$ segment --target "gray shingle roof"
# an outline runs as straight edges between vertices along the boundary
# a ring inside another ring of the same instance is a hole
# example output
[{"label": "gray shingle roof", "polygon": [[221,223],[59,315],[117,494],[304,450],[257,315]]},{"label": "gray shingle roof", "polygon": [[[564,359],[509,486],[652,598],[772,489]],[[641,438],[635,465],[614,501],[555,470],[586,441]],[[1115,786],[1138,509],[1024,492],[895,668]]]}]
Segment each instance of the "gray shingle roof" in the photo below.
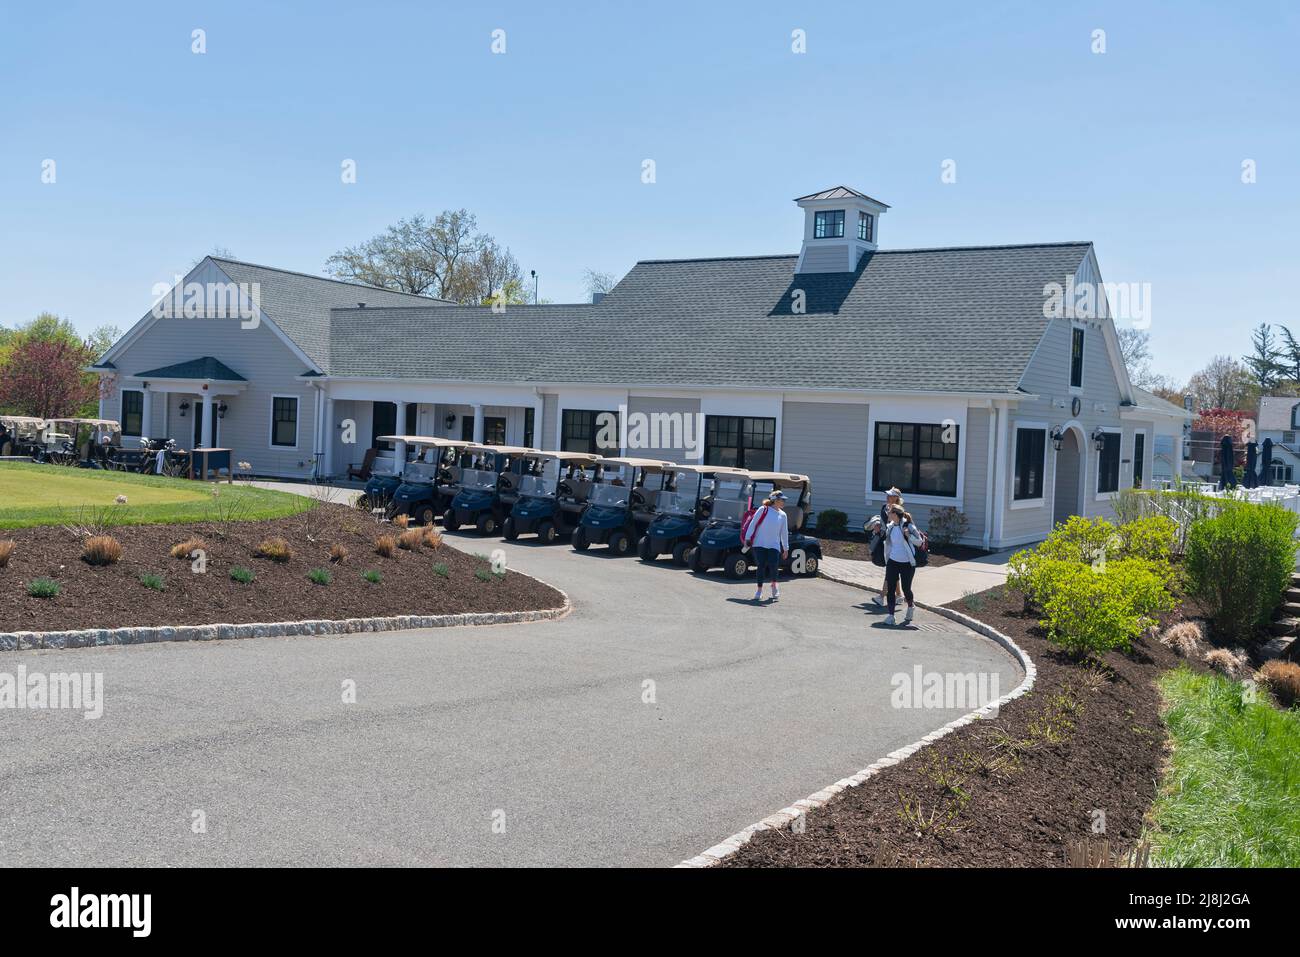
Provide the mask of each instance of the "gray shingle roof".
[{"label": "gray shingle roof", "polygon": [[1292,431],[1292,409],[1300,402],[1300,398],[1292,397],[1263,397],[1260,401],[1257,423],[1257,431]]},{"label": "gray shingle roof", "polygon": [[329,368],[330,308],[353,307],[364,301],[368,306],[436,306],[444,300],[383,289],[336,279],[331,279],[228,259],[212,257],[213,261],[236,283],[256,283],[260,294],[259,305],[269,318],[324,370]]},{"label": "gray shingle roof", "polygon": [[1187,417],[1192,417],[1182,406],[1168,401],[1144,389],[1134,386],[1133,390],[1137,407],[1151,409],[1169,414],[1175,414]]},{"label": "gray shingle roof", "polygon": [[890,208],[888,205],[855,189],[842,185],[804,196],[796,198],[795,202],[801,202],[807,200],[823,200],[847,198],[859,198],[866,199],[885,208]]},{"label": "gray shingle roof", "polygon": [[[880,251],[866,256],[856,273],[794,274],[796,255],[640,262],[598,305],[512,307],[502,316],[480,307],[334,310],[330,350],[332,375],[516,382],[572,382],[694,386],[739,386],[896,391],[1013,393],[1049,322],[1043,315],[1044,285],[1075,274],[1089,243]],[[793,311],[800,290],[806,299],[806,314]]]},{"label": "gray shingle roof", "polygon": [[218,381],[248,381],[216,358],[209,356],[203,357],[151,370],[135,373],[136,377],[162,379],[193,379],[197,380],[208,379]]}]

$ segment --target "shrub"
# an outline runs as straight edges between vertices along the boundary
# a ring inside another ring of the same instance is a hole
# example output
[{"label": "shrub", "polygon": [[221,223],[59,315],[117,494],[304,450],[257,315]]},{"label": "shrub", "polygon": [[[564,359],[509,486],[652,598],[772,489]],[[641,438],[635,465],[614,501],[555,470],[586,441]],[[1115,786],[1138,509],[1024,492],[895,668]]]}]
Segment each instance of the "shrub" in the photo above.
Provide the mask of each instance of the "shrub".
[{"label": "shrub", "polygon": [[153,573],[142,573],[139,577],[140,583],[151,590],[159,591],[163,591],[165,588],[164,580],[161,575]]},{"label": "shrub", "polygon": [[1162,645],[1170,648],[1183,657],[1193,658],[1200,654],[1203,641],[1203,634],[1200,625],[1192,621],[1183,621],[1171,626],[1162,633],[1158,639]]},{"label": "shrub", "polygon": [[926,530],[932,545],[941,548],[953,545],[966,535],[969,525],[968,517],[960,510],[950,505],[933,509],[930,513]]},{"label": "shrub", "polygon": [[0,540],[0,569],[7,566],[16,548],[16,542],[12,540],[7,539],[5,540]]},{"label": "shrub", "polygon": [[1189,589],[1220,634],[1237,641],[1249,639],[1268,622],[1288,586],[1295,565],[1296,547],[1293,539],[1300,516],[1279,506],[1242,503],[1223,508],[1218,514],[1195,523],[1188,535],[1185,561]]},{"label": "shrub", "polygon": [[106,566],[116,563],[121,559],[123,551],[121,544],[111,536],[103,535],[96,535],[87,539],[83,546],[82,559],[89,564],[97,566]]},{"label": "shrub", "polygon": [[48,598],[57,596],[60,592],[60,586],[58,582],[48,578],[37,578],[28,583],[26,587],[27,594],[32,597],[43,598]]},{"label": "shrub", "polygon": [[1058,524],[1044,541],[1036,548],[1035,553],[1045,559],[1056,559],[1082,563],[1092,563],[1104,555],[1109,559],[1111,550],[1118,547],[1119,541],[1115,526],[1101,518],[1090,519],[1080,516],[1072,516],[1064,522]]},{"label": "shrub", "polygon": [[329,554],[329,559],[331,563],[339,564],[345,561],[349,554],[348,548],[340,544],[335,544],[330,547]]},{"label": "shrub", "polygon": [[449,569],[447,565],[442,563],[438,563],[433,566],[434,573],[443,578],[449,578]]},{"label": "shrub", "polygon": [[374,543],[374,549],[376,553],[382,557],[390,558],[395,555],[397,548],[397,538],[390,534],[377,536]]},{"label": "shrub", "polygon": [[1175,599],[1168,590],[1166,580],[1152,564],[1135,558],[1109,562],[1100,570],[1076,563],[1056,563],[1050,566],[1056,571],[1041,607],[1045,616],[1039,623],[1046,629],[1048,638],[1076,655],[1096,654],[1113,649],[1128,651],[1133,640],[1157,622],[1156,615],[1173,607]]},{"label": "shrub", "polygon": [[292,557],[292,550],[289,544],[284,538],[276,536],[264,540],[256,546],[255,552],[257,556],[281,563],[287,563]]},{"label": "shrub", "polygon": [[410,515],[406,513],[401,513],[393,516],[391,520],[393,525],[398,528],[403,529],[408,528],[410,521]]},{"label": "shrub", "polygon": [[1270,660],[1261,668],[1260,675],[1267,684],[1271,692],[1284,707],[1294,707],[1300,700],[1300,665],[1293,662],[1278,660]]},{"label": "shrub", "polygon": [[372,570],[366,570],[361,573],[361,577],[371,584],[379,584],[382,580],[382,576],[378,571]]},{"label": "shrub", "polygon": [[191,537],[174,545],[170,550],[171,557],[178,559],[189,559],[194,551],[206,551],[207,547],[206,543],[201,537]]},{"label": "shrub", "polygon": [[1119,526],[1116,535],[1118,542],[1117,552],[1119,558],[1137,558],[1168,564],[1171,560],[1178,530],[1177,524],[1171,519],[1161,514],[1132,520]]},{"label": "shrub", "polygon": [[431,525],[423,527],[423,544],[427,547],[435,551],[442,547],[443,543],[443,538],[440,532]]},{"label": "shrub", "polygon": [[479,580],[485,582],[489,582],[493,580],[493,575],[491,572],[484,569],[479,569],[474,572],[475,577]]},{"label": "shrub", "polygon": [[248,568],[241,566],[234,566],[230,571],[230,577],[235,581],[242,584],[247,584],[252,582],[255,577],[254,573]]},{"label": "shrub", "polygon": [[846,513],[838,509],[830,508],[817,513],[816,529],[820,533],[831,535],[843,534],[847,527],[848,517]]},{"label": "shrub", "polygon": [[324,586],[330,584],[332,580],[331,574],[325,568],[314,568],[309,571],[307,576],[309,580],[315,584]]},{"label": "shrub", "polygon": [[424,538],[424,531],[419,528],[408,528],[401,533],[397,541],[399,547],[405,550],[415,550],[419,548]]},{"label": "shrub", "polygon": [[1244,649],[1215,648],[1205,653],[1204,660],[1210,667],[1229,678],[1236,679],[1242,676],[1248,668],[1248,659]]}]

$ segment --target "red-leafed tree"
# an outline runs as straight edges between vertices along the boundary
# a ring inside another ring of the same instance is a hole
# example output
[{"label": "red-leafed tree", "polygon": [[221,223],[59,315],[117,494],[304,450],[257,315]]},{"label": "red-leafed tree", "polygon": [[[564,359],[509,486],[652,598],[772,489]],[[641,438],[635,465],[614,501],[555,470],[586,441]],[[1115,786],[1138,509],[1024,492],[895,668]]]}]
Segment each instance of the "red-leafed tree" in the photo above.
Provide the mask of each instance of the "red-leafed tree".
[{"label": "red-leafed tree", "polygon": [[0,370],[0,405],[17,413],[45,418],[84,415],[96,403],[98,395],[95,377],[83,371],[97,358],[89,347],[64,340],[28,340],[16,346]]},{"label": "red-leafed tree", "polygon": [[1194,420],[1193,429],[1197,431],[1206,431],[1212,433],[1216,441],[1226,435],[1230,437],[1236,447],[1243,447],[1248,438],[1251,418],[1249,413],[1227,408],[1214,408],[1201,411]]}]

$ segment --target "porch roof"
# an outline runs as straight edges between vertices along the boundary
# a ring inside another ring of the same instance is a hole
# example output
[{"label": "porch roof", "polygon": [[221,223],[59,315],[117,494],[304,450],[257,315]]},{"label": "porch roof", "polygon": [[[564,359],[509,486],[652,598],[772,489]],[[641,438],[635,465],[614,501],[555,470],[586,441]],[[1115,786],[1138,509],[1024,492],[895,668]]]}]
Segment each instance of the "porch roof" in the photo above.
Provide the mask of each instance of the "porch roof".
[{"label": "porch roof", "polygon": [[138,378],[170,379],[233,382],[243,382],[247,380],[214,357],[207,356],[134,374]]}]

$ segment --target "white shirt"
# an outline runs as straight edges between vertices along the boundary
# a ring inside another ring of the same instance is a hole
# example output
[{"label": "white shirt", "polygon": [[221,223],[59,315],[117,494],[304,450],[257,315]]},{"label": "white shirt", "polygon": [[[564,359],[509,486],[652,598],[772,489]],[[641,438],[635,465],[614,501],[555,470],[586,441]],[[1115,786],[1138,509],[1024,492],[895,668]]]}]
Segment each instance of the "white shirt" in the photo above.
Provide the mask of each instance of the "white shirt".
[{"label": "white shirt", "polygon": [[[788,521],[784,511],[772,506],[761,506],[752,518],[748,531],[753,536],[751,544],[753,548],[767,548],[782,551],[788,551]],[[758,524],[762,518],[762,525]]]},{"label": "white shirt", "polygon": [[914,554],[910,540],[914,535],[910,525],[905,532],[902,524],[892,524],[887,527],[887,559],[897,562],[914,564]]}]

